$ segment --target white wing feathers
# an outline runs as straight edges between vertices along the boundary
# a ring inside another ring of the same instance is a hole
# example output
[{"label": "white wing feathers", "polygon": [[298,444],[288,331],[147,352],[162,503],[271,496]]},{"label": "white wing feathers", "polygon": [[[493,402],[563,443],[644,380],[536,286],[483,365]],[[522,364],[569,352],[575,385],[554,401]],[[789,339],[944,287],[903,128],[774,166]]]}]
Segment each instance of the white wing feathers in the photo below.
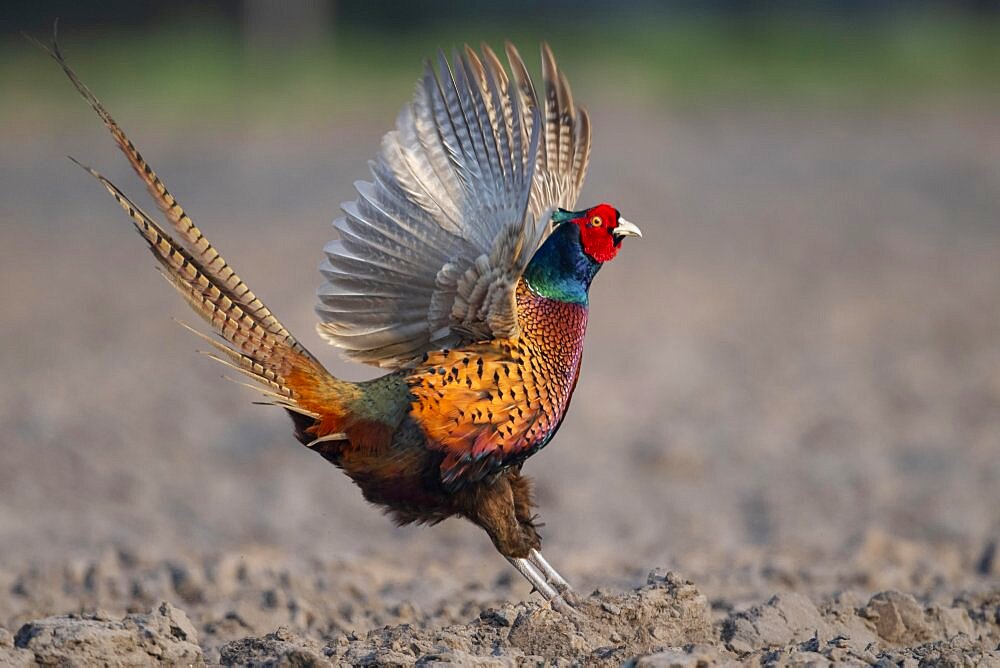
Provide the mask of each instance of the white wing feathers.
[{"label": "white wing feathers", "polygon": [[379,157],[370,164],[373,182],[356,182],[357,200],[342,205],[344,216],[333,222],[341,237],[325,246],[326,258],[320,268],[327,280],[318,291],[319,332],[352,359],[391,368],[406,365],[430,349],[453,347],[465,341],[518,336],[518,325],[514,297],[517,281],[548,231],[549,212],[556,206],[572,208],[582,184],[589,158],[590,126],[585,110],[576,110],[565,78],[559,74],[550,50],[543,44],[544,109],[540,107],[523,62],[512,44],[506,47],[514,88],[496,55],[484,45],[481,58],[468,47],[450,63],[440,52],[436,68],[428,63],[413,100],[398,116],[395,129],[384,136]]}]

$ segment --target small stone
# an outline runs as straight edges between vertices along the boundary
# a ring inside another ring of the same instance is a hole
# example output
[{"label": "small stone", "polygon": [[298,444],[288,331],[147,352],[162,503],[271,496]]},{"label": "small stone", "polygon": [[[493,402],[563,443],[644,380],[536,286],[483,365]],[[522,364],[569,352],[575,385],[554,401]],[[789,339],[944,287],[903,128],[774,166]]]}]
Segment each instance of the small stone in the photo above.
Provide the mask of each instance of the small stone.
[{"label": "small stone", "polygon": [[613,603],[605,601],[601,603],[601,608],[610,614],[617,615],[621,613],[621,608]]},{"label": "small stone", "polygon": [[930,628],[926,621],[924,611],[912,596],[895,591],[887,591],[874,595],[862,612],[863,615],[874,622],[876,631],[881,638],[889,642],[898,643],[926,640],[930,637]]},{"label": "small stone", "polygon": [[513,609],[509,607],[505,607],[500,609],[493,608],[489,608],[480,613],[480,619],[488,624],[499,627],[508,627],[512,625],[517,615],[512,615]]}]

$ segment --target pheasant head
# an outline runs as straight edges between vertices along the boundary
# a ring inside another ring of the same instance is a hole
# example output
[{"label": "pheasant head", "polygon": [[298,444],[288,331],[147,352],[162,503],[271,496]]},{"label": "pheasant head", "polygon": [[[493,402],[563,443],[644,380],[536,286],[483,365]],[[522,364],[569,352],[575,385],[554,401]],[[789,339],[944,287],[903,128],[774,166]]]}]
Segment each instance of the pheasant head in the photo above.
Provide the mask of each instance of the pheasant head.
[{"label": "pheasant head", "polygon": [[580,211],[556,210],[552,215],[553,231],[532,258],[524,274],[525,280],[534,291],[545,297],[578,304],[587,304],[587,295],[591,281],[603,264],[615,258],[625,237],[630,236],[641,237],[641,232],[637,226],[621,217],[618,210],[605,203]]}]

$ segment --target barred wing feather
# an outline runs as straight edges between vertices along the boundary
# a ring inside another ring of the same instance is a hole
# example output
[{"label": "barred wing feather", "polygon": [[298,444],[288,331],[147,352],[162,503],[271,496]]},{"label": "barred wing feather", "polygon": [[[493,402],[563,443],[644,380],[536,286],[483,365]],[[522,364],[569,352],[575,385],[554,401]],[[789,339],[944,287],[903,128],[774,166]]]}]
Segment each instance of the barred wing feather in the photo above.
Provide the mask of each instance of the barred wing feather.
[{"label": "barred wing feather", "polygon": [[413,100],[398,116],[395,129],[384,136],[379,156],[371,164],[372,181],[356,183],[357,199],[342,206],[344,215],[333,222],[341,237],[327,245],[320,269],[326,280],[318,291],[319,332],[352,359],[389,368],[406,366],[429,350],[454,347],[468,341],[518,337],[515,291],[518,280],[548,231],[549,214],[554,207],[572,208],[580,190],[589,160],[590,126],[586,111],[575,107],[570,90],[546,44],[541,48],[544,97],[540,103],[523,61],[513,45],[506,46],[511,78],[494,52],[484,45],[481,57],[468,47],[449,62],[441,52],[435,64],[428,63]]}]

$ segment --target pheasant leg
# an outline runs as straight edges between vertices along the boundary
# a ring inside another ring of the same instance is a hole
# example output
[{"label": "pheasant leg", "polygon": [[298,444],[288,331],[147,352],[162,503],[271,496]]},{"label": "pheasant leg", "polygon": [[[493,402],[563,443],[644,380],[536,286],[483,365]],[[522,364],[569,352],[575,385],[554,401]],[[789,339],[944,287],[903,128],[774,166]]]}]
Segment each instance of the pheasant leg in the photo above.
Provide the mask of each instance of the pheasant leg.
[{"label": "pheasant leg", "polygon": [[528,560],[543,574],[546,579],[564,600],[571,605],[575,605],[579,602],[579,598],[569,583],[549,563],[537,549],[532,549],[529,555]]},{"label": "pheasant leg", "polygon": [[527,559],[506,557],[515,568],[552,606],[556,610],[567,616],[575,616],[579,614],[572,606],[567,603],[556,589],[547,581],[545,576]]}]

